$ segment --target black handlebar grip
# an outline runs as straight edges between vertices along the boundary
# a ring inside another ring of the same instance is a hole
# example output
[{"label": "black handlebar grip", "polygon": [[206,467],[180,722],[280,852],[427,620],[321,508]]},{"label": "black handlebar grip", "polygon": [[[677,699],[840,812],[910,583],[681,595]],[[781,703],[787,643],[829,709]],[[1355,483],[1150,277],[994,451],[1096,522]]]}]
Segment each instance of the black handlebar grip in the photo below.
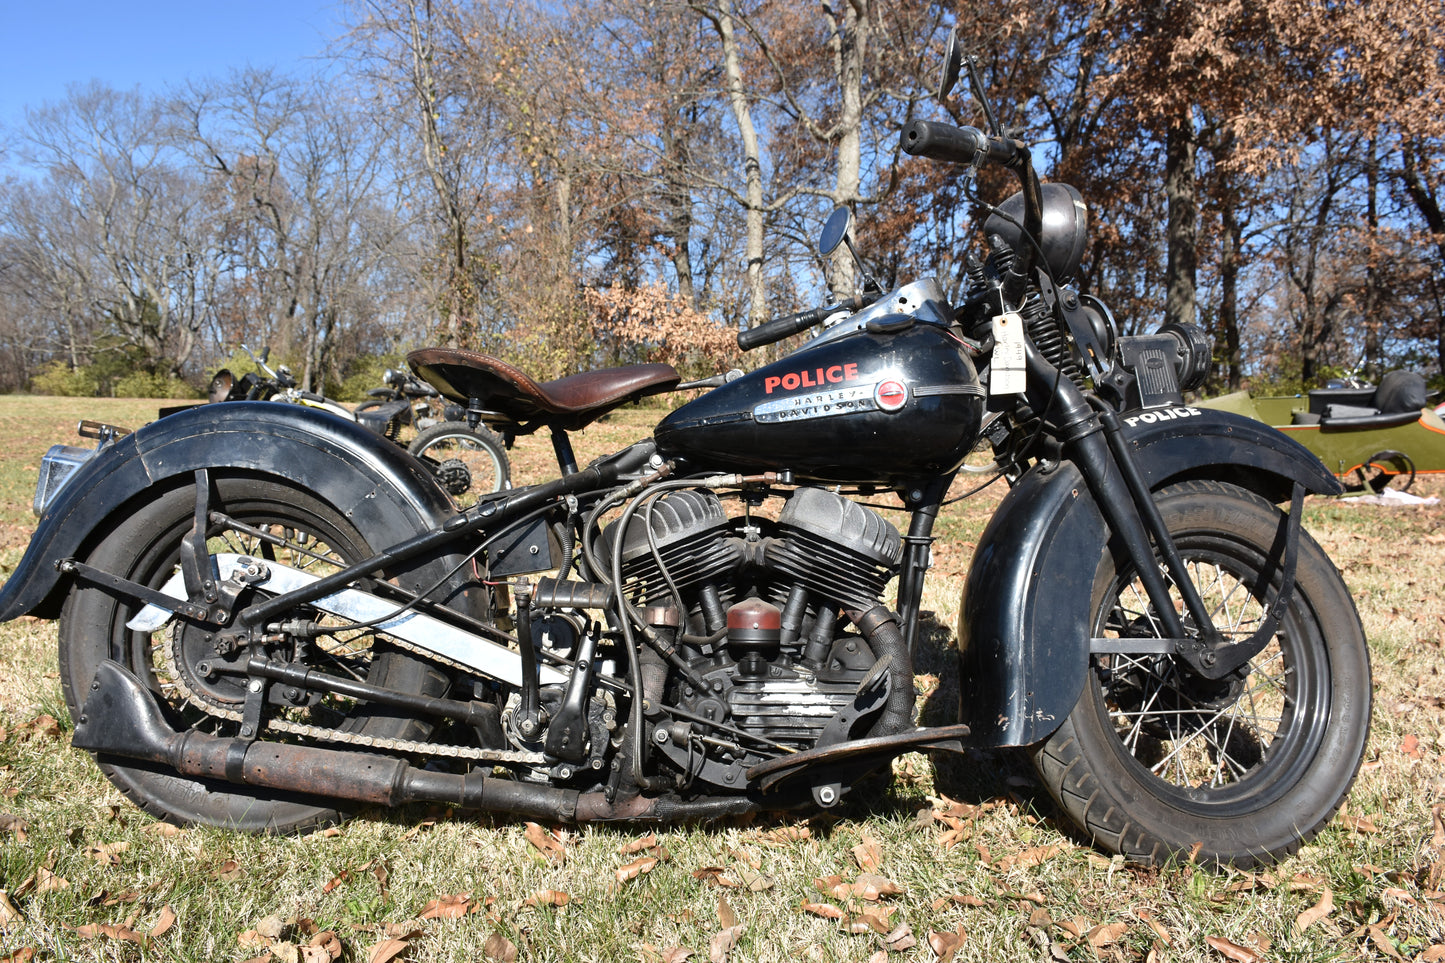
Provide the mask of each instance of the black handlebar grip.
[{"label": "black handlebar grip", "polygon": [[942,123],[914,120],[903,130],[901,141],[902,150],[910,155],[963,164],[972,164],[981,153],[987,159],[1006,164],[1013,160],[1018,146],[1012,141],[1000,138],[991,138],[982,131],[971,127],[956,127]]},{"label": "black handlebar grip", "polygon": [[770,320],[758,326],[738,333],[737,344],[744,351],[775,342],[820,323],[834,309],[826,307]]}]

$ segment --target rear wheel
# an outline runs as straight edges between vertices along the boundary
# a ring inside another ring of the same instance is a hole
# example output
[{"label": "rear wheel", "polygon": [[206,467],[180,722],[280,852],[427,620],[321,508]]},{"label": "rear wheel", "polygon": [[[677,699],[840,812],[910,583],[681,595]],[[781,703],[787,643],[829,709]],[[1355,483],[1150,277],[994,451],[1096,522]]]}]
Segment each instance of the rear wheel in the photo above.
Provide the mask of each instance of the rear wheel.
[{"label": "rear wheel", "polygon": [[[107,657],[123,664],[156,694],[175,728],[235,736],[245,698],[244,652],[222,654],[204,629],[177,619],[153,632],[131,630],[126,624],[141,608],[83,584],[67,598],[59,623],[61,682],[72,717],[78,718],[96,667]],[[246,477],[216,479],[212,509],[228,519],[207,530],[207,551],[248,555],[322,576],[373,553],[363,537],[340,513],[305,490],[285,482]],[[250,831],[285,832],[307,831],[338,820],[343,814],[330,802],[224,782],[181,777],[165,767],[102,756],[97,759],[106,776],[138,805],[159,818],[180,824],[218,825]],[[164,585],[177,570],[182,542],[191,529],[195,503],[194,488],[173,489],[140,506],[99,543],[88,559],[92,566],[154,588]],[[446,675],[427,663],[389,647],[369,632],[338,628],[334,634],[320,634],[300,651],[267,651],[274,659],[300,660],[323,671],[413,693],[440,695],[448,688]],[[284,738],[303,727],[318,727],[361,736],[424,741],[431,729],[422,719],[328,695],[270,709],[289,728],[267,738]],[[330,617],[310,608],[286,615],[325,623]]]},{"label": "rear wheel", "polygon": [[464,423],[443,422],[421,432],[408,448],[409,452],[428,464],[444,488],[461,508],[470,507],[482,496],[510,486],[510,463],[502,437],[483,427],[471,428]]},{"label": "rear wheel", "polygon": [[[1354,604],[1334,565],[1308,534],[1300,532],[1295,593],[1268,646],[1234,674],[1218,682],[1202,679],[1174,654],[1092,655],[1086,687],[1065,723],[1034,751],[1034,763],[1047,789],[1070,818],[1100,843],[1137,861],[1154,862],[1196,850],[1201,863],[1247,866],[1287,856],[1316,834],[1340,807],[1358,771],[1368,733],[1372,694],[1367,646]],[[1269,558],[1285,518],[1277,508],[1241,489],[1215,483],[1191,483],[1166,490],[1156,501],[1168,528],[1225,641],[1243,641],[1257,629],[1280,581],[1279,565]],[[1100,561],[1095,580],[1093,636],[1146,640],[1162,636],[1154,612],[1128,558],[1114,548]]]}]

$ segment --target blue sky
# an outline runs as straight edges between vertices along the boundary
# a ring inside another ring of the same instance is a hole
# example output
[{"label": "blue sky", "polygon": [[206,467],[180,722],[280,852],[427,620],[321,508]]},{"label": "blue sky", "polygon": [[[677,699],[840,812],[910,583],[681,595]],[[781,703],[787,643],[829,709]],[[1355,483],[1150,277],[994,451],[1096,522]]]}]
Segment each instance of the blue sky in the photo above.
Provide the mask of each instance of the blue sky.
[{"label": "blue sky", "polygon": [[303,70],[339,32],[340,0],[238,0],[234,2],[159,0],[0,0],[0,37],[4,40],[0,61],[0,127],[21,123],[24,109],[65,98],[67,85],[98,79],[118,89],[156,92],[190,78],[224,76],[231,68],[271,66],[286,72]]}]

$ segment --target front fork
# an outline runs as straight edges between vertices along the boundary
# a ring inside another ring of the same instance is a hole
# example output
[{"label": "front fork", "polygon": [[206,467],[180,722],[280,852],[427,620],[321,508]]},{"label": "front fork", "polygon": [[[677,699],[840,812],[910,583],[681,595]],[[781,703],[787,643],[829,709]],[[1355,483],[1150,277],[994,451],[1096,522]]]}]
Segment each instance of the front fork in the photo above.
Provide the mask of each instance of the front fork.
[{"label": "front fork", "polygon": [[[1094,406],[1083,392],[1028,344],[1026,350],[1029,401],[1042,413],[1063,444],[1064,451],[1081,472],[1112,533],[1123,543],[1174,654],[1179,655],[1197,675],[1216,680],[1238,669],[1268,643],[1292,596],[1303,491],[1298,482],[1294,488],[1291,511],[1270,555],[1282,575],[1273,600],[1265,605],[1266,616],[1250,639],[1225,643],[1167,528],[1150,491],[1129,450],[1117,413],[1102,403]],[[1167,571],[1196,630],[1190,634],[1170,595]]]}]

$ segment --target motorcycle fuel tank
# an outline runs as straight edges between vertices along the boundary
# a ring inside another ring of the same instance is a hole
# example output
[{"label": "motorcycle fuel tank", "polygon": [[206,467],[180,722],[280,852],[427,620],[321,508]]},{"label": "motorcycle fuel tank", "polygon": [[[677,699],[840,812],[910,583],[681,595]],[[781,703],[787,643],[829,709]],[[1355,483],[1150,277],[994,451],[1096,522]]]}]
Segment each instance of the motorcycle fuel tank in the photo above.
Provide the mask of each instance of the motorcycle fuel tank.
[{"label": "motorcycle fuel tank", "polygon": [[791,470],[797,478],[839,482],[892,484],[957,468],[978,439],[985,400],[974,366],[958,340],[944,326],[898,317],[842,338],[822,337],[788,356],[718,388],[676,410],[654,430],[661,454],[682,456],[698,467],[719,470]]}]

